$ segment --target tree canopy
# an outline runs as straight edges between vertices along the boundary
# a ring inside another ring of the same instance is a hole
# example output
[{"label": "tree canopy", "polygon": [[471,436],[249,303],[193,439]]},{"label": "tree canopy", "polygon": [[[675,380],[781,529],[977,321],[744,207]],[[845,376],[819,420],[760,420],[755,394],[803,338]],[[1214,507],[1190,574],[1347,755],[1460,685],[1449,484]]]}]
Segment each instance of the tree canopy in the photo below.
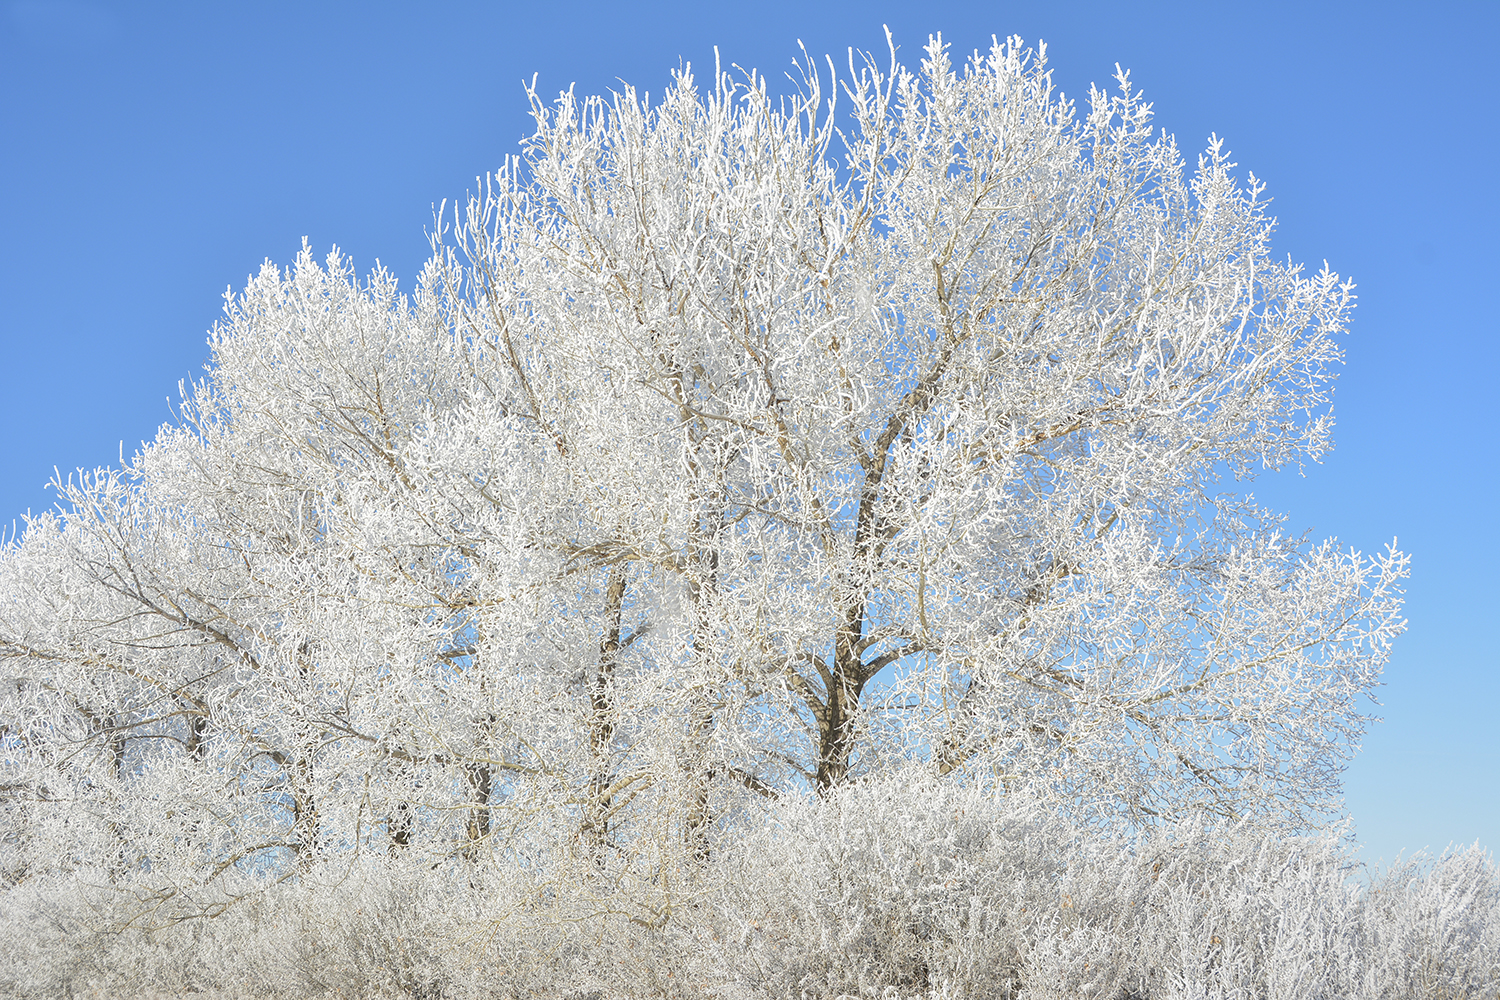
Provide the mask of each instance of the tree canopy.
[{"label": "tree canopy", "polygon": [[1274,258],[1263,184],[1240,176],[1217,138],[1190,169],[1126,76],[1079,107],[1055,91],[1043,55],[1010,39],[958,66],[935,40],[918,70],[851,55],[846,75],[807,61],[797,94],[778,101],[760,75],[716,73],[706,89],[685,69],[654,105],[629,88],[609,98],[531,95],[537,131],[465,204],[438,212],[431,259],[408,297],[383,270],[362,280],[340,252],[265,269],[225,305],[206,378],[185,388],[180,418],[125,465],[58,483],[62,504],[0,555],[0,651],[8,876],[69,866],[206,883],[227,872],[285,873],[364,851],[479,862],[569,854],[607,871],[655,851],[702,863],[764,804],[899,772],[1034,797],[1081,823],[1217,815],[1295,830],[1329,815],[1400,619],[1403,554],[1362,555],[1290,535],[1238,487],[1246,477],[1315,460],[1331,445],[1330,383],[1353,302],[1351,283]]}]

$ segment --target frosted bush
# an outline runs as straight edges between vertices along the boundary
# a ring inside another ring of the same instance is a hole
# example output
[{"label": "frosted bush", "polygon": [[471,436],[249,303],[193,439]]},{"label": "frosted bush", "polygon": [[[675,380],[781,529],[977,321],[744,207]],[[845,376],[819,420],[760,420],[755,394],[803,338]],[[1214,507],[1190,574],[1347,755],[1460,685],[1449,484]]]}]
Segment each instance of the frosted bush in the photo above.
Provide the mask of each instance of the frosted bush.
[{"label": "frosted bush", "polygon": [[646,893],[652,882],[561,856],[533,869],[458,863],[434,868],[373,857],[322,867],[280,884],[227,880],[216,899],[227,907],[216,917],[173,920],[170,901],[143,909],[146,885],[105,887],[98,873],[24,882],[0,892],[0,991],[20,997],[183,995],[195,989],[217,997],[742,997],[1110,998],[1114,1000],[1492,998],[1500,994],[1500,873],[1478,848],[1408,861],[1364,888],[1340,837],[1277,838],[1243,828],[1192,821],[1131,839],[1068,823],[1037,800],[905,775],[854,784],[829,797],[788,799],[714,845],[707,860],[657,858],[656,888],[671,883],[670,907]]}]

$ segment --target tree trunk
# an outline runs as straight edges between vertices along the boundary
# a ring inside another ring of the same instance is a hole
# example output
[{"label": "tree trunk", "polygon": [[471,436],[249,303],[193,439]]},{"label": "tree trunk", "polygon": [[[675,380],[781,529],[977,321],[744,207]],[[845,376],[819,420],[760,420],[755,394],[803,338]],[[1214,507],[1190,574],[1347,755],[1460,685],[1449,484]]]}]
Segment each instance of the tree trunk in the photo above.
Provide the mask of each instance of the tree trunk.
[{"label": "tree trunk", "polygon": [[590,688],[590,741],[592,774],[580,833],[582,842],[597,866],[603,867],[609,839],[609,813],[612,803],[611,788],[615,778],[611,757],[614,729],[613,675],[618,655],[622,647],[622,622],[623,602],[626,591],[626,567],[618,564],[610,573],[605,593],[605,632],[600,643],[596,676]]},{"label": "tree trunk", "polygon": [[493,781],[493,767],[486,762],[468,764],[465,769],[466,778],[470,791],[472,805],[468,812],[466,828],[466,841],[463,853],[466,860],[473,861],[479,860],[483,843],[488,838],[491,828],[491,816],[490,803]]},{"label": "tree trunk", "polygon": [[388,817],[387,827],[391,842],[388,852],[392,858],[409,846],[413,827],[412,807],[410,801],[402,801],[396,807],[392,815]]}]

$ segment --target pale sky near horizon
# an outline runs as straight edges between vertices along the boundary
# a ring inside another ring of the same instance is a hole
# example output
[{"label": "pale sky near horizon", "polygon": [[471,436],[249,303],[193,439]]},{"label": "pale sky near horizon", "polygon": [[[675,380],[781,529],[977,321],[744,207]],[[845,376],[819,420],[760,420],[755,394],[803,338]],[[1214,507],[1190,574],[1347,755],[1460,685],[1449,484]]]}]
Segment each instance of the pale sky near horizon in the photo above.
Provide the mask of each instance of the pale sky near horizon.
[{"label": "pale sky near horizon", "polygon": [[1354,277],[1360,296],[1336,393],[1336,449],[1321,466],[1263,478],[1246,487],[1300,532],[1373,551],[1396,537],[1413,558],[1408,634],[1400,640],[1364,750],[1346,772],[1347,803],[1367,860],[1460,842],[1500,849],[1500,657],[1489,634],[1500,620],[1500,535],[1493,411],[1497,321],[1496,105],[1491,93],[1500,5],[1477,4],[1285,3],[1175,3],[959,3],[555,4],[266,2],[246,4],[0,0],[0,424],[0,525],[49,506],[52,470],[115,464],[170,417],[178,381],[199,375],[226,287],[238,290],[265,259],[287,266],[305,235],[320,254],[336,243],[367,270],[378,260],[409,285],[425,257],[434,204],[461,197],[529,132],[522,82],[537,74],[540,92],[602,93],[624,81],[659,94],[681,61],[711,72],[714,53],[780,81],[802,43],[842,65],[848,46],[884,51],[884,22],[910,65],[936,31],[961,55],[1009,34],[1046,42],[1056,84],[1076,98],[1124,65],[1189,158],[1216,132],[1275,200],[1277,252]]}]

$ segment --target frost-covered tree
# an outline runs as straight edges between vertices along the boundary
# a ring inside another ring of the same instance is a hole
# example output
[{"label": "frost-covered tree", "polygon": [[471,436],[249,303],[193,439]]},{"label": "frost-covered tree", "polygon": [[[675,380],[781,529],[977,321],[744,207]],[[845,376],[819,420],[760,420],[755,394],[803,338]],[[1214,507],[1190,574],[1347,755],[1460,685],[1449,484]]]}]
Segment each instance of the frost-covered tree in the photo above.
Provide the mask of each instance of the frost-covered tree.
[{"label": "frost-covered tree", "polygon": [[0,557],[7,879],[78,868],[155,886],[148,909],[197,886],[359,855],[521,861],[533,873],[566,856],[655,888],[650,920],[672,912],[663,865],[701,863],[767,799],[827,794],[864,776],[924,769],[934,781],[1025,793],[1080,822],[1212,814],[1292,830],[1328,814],[1394,635],[1407,560],[1394,550],[1371,558],[1289,536],[1236,486],[1262,469],[1296,468],[1329,447],[1329,384],[1353,298],[1348,282],[1273,259],[1261,182],[1237,178],[1217,138],[1190,170],[1126,77],[1079,108],[1054,90],[1043,56],[1011,40],[957,68],[937,40],[917,71],[852,58],[841,82],[806,62],[797,95],[777,102],[761,76],[717,73],[706,91],[684,70],[657,105],[637,95],[533,102],[537,132],[465,207],[439,213],[432,257],[409,299],[383,271],[362,282],[341,254],[265,270],[225,306],[206,379],[185,389],[182,417],[124,467],[59,484],[63,503]]}]

